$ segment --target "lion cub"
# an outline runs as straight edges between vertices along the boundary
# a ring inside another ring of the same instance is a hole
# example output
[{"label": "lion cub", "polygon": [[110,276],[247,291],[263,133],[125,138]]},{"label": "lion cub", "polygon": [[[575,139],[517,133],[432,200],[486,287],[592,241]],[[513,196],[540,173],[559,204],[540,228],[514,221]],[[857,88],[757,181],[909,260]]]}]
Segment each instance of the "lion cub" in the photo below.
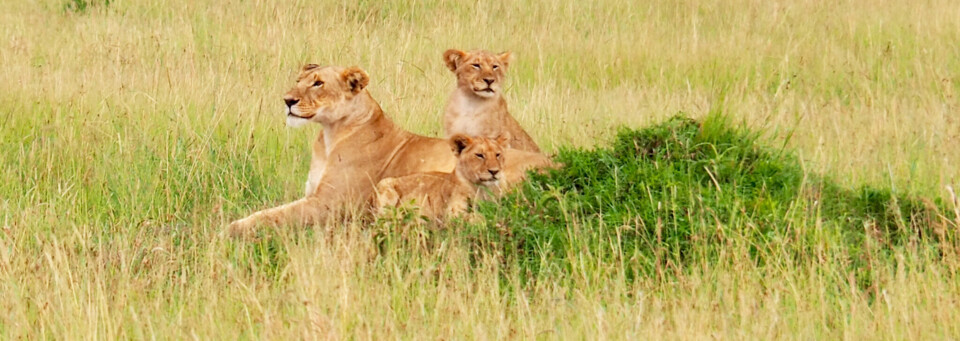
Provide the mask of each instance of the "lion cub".
[{"label": "lion cub", "polygon": [[480,195],[483,186],[497,192],[502,174],[504,147],[509,138],[505,135],[494,139],[482,137],[468,137],[457,133],[450,140],[451,148],[459,160],[452,173],[437,172],[421,173],[381,180],[377,186],[377,209],[382,213],[386,207],[399,205],[414,200],[419,207],[422,215],[435,220],[457,215],[467,210],[470,200]]},{"label": "lion cub", "polygon": [[510,52],[495,54],[482,50],[466,52],[450,48],[442,55],[447,67],[457,76],[457,87],[450,96],[444,115],[444,128],[448,137],[458,134],[472,136],[495,137],[507,132],[512,137],[509,142],[510,148],[540,153],[539,147],[508,111],[506,102],[501,94],[503,78],[511,56]]}]

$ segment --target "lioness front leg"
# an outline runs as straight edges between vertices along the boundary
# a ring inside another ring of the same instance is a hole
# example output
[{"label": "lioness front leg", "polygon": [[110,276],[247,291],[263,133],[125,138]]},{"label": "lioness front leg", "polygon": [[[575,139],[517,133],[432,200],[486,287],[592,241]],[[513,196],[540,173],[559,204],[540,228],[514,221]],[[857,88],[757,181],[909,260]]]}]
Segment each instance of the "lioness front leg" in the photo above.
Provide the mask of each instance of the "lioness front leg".
[{"label": "lioness front leg", "polygon": [[243,219],[235,221],[228,227],[231,234],[235,236],[249,235],[258,226],[309,225],[327,221],[333,214],[345,208],[356,207],[365,203],[369,205],[373,188],[370,177],[366,175],[359,175],[354,172],[337,171],[334,167],[334,171],[326,174],[315,192],[306,197],[287,204],[257,212]]},{"label": "lioness front leg", "polygon": [[245,218],[234,221],[228,226],[228,232],[233,236],[246,236],[252,234],[257,226],[279,226],[293,224],[306,225],[315,223],[325,218],[330,211],[329,204],[316,197],[306,197],[284,205],[256,212]]}]

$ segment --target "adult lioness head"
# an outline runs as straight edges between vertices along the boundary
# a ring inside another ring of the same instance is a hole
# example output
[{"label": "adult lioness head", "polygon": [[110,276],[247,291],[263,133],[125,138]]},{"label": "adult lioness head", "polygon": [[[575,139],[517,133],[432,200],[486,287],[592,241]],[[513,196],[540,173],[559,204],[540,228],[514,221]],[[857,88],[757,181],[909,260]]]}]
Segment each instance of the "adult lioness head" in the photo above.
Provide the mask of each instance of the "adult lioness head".
[{"label": "adult lioness head", "polygon": [[511,53],[507,52],[496,54],[483,50],[478,50],[467,52],[450,48],[443,55],[443,59],[450,70],[456,74],[458,81],[458,87],[481,97],[488,98],[493,97],[500,93],[505,71],[510,61]]},{"label": "adult lioness head", "polygon": [[346,68],[331,66],[322,67],[315,64],[308,64],[303,67],[297,78],[295,86],[286,93],[283,98],[286,105],[287,123],[291,126],[299,126],[307,122],[311,121],[328,125],[345,119],[358,112],[353,99],[362,92],[369,83],[369,77],[366,72],[358,67],[352,67]]},{"label": "adult lioness head", "polygon": [[484,186],[496,185],[502,176],[502,168],[504,149],[509,137],[502,135],[494,139],[482,137],[470,137],[459,134],[450,138],[451,146],[458,159],[458,163],[456,167],[457,176],[470,183]]}]

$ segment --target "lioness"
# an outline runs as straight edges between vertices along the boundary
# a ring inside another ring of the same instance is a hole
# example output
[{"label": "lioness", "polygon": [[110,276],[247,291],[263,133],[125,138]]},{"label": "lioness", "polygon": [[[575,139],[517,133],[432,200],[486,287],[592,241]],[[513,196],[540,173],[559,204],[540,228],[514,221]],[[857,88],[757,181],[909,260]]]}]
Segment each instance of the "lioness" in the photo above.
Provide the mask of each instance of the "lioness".
[{"label": "lioness", "polygon": [[436,220],[458,215],[466,210],[470,200],[475,198],[485,190],[496,191],[503,173],[501,171],[504,160],[504,146],[509,136],[500,136],[496,140],[483,137],[472,138],[458,134],[450,139],[451,148],[458,161],[455,171],[447,173],[440,172],[420,173],[394,178],[385,178],[377,184],[378,206],[381,213],[387,208],[411,201],[419,206],[421,215]]},{"label": "lioness", "polygon": [[450,152],[449,143],[445,140],[417,135],[401,129],[385,116],[380,106],[365,89],[370,80],[366,72],[357,67],[346,68],[333,66],[321,67],[314,63],[303,67],[294,86],[283,98],[287,108],[288,124],[295,125],[307,122],[322,123],[323,131],[313,144],[313,158],[305,197],[291,203],[257,212],[245,218],[232,222],[228,228],[232,235],[247,234],[255,225],[311,224],[322,221],[338,208],[370,204],[373,198],[374,185],[384,178],[427,172],[451,172],[458,161]]},{"label": "lioness", "polygon": [[495,137],[505,132],[512,136],[510,143],[511,148],[540,153],[539,147],[508,111],[506,102],[501,93],[504,75],[511,58],[511,52],[496,54],[482,50],[467,52],[450,48],[442,55],[447,67],[457,76],[457,86],[449,98],[444,117],[444,128],[448,137],[458,134],[473,136]]}]

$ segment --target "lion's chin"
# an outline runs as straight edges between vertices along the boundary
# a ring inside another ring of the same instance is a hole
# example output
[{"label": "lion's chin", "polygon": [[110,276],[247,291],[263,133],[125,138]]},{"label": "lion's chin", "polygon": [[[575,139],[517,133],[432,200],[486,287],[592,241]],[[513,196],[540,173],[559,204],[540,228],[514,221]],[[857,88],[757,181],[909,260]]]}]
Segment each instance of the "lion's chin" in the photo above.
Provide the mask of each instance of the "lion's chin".
[{"label": "lion's chin", "polygon": [[310,121],[308,119],[288,114],[286,120],[286,125],[289,127],[293,128],[297,128],[301,127]]}]

